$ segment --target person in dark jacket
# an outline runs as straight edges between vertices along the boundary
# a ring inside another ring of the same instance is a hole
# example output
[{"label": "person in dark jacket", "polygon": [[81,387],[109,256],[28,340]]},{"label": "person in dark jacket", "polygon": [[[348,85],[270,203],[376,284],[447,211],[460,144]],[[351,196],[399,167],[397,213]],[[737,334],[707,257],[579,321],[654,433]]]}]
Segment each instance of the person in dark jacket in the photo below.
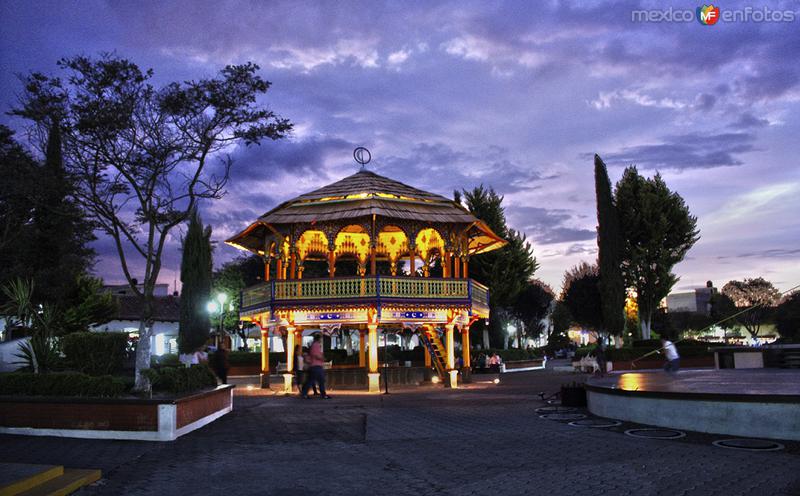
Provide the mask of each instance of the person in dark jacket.
[{"label": "person in dark jacket", "polygon": [[227,376],[229,368],[230,368],[228,358],[228,350],[220,346],[217,349],[212,356],[212,366],[213,370],[220,380],[222,384],[227,384]]}]

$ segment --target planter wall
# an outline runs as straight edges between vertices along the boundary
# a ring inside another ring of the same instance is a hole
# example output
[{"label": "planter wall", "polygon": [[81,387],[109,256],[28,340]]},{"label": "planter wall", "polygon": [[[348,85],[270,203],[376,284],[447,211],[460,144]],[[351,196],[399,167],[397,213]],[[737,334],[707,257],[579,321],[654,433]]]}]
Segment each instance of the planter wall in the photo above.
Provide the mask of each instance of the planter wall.
[{"label": "planter wall", "polygon": [[232,411],[232,399],[233,385],[224,385],[212,390],[177,399],[107,399],[28,397],[0,397],[0,433],[85,438],[169,441],[201,427]]}]

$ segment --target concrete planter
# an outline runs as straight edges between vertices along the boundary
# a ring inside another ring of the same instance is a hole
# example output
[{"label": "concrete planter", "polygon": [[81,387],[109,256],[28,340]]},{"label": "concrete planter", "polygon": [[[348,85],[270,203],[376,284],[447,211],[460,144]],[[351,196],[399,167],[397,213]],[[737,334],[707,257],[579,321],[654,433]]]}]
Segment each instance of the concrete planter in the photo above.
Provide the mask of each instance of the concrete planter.
[{"label": "concrete planter", "polygon": [[0,397],[0,433],[81,438],[161,441],[172,441],[185,434],[202,427],[233,410],[232,395],[234,386],[222,385],[215,389],[176,399],[127,399],[27,397]]}]

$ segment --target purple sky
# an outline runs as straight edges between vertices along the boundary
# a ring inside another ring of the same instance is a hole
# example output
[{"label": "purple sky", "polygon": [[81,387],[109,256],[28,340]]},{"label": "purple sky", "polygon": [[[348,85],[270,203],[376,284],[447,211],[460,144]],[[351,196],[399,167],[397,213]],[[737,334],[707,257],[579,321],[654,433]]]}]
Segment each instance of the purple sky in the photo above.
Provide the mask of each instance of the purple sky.
[{"label": "purple sky", "polygon": [[[701,286],[710,278],[719,286],[733,278],[764,276],[783,290],[800,283],[800,111],[800,21],[776,23],[643,23],[631,21],[632,9],[669,8],[668,4],[627,2],[382,2],[106,2],[76,1],[40,2],[3,0],[0,7],[0,121],[17,128],[22,124],[5,115],[20,89],[16,74],[34,70],[54,72],[58,57],[113,51],[155,71],[158,82],[211,76],[225,64],[255,61],[273,85],[265,103],[297,126],[291,140],[231,151],[236,162],[227,197],[202,209],[216,240],[225,239],[283,200],[334,181],[358,170],[351,157],[354,146],[367,146],[373,154],[372,171],[450,197],[454,189],[487,184],[505,195],[509,224],[527,233],[541,267],[537,275],[558,289],[564,270],[580,261],[596,258],[594,192],[592,154],[601,154],[615,182],[626,165],[635,163],[646,176],[660,171],[670,187],[680,193],[698,218],[702,238],[675,271],[681,278],[675,290]],[[100,241],[97,273],[110,282],[122,280],[120,269],[109,243]],[[180,263],[176,232],[161,278],[171,283]],[[237,255],[234,248],[219,246],[217,263]],[[769,10],[799,10],[796,2],[774,2]],[[722,9],[742,9],[762,2],[727,4]]]}]

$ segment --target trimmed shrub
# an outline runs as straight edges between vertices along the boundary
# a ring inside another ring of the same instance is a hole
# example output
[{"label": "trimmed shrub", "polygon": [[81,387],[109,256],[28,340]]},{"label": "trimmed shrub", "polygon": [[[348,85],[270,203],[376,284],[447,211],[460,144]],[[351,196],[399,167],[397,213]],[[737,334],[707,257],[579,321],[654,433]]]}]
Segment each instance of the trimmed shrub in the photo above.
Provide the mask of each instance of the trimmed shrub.
[{"label": "trimmed shrub", "polygon": [[79,332],[64,336],[61,340],[61,348],[66,357],[67,364],[71,368],[92,376],[99,376],[113,373],[122,369],[127,355],[128,333],[105,333]]},{"label": "trimmed shrub", "polygon": [[182,366],[179,355],[175,354],[164,354],[159,356],[151,356],[151,367],[166,366]]},{"label": "trimmed shrub", "polygon": [[0,395],[41,396],[70,396],[93,397],[115,397],[119,396],[128,390],[132,384],[118,377],[113,377],[109,375],[99,376],[91,376],[86,374],[73,372],[42,374],[19,373],[15,372],[0,374]]},{"label": "trimmed shrub", "polygon": [[217,387],[217,379],[208,366],[204,364],[199,364],[187,368],[183,366],[175,367],[170,366],[146,369],[144,373],[151,382],[153,391],[160,392],[167,392],[176,394],[192,392],[203,389]]}]

